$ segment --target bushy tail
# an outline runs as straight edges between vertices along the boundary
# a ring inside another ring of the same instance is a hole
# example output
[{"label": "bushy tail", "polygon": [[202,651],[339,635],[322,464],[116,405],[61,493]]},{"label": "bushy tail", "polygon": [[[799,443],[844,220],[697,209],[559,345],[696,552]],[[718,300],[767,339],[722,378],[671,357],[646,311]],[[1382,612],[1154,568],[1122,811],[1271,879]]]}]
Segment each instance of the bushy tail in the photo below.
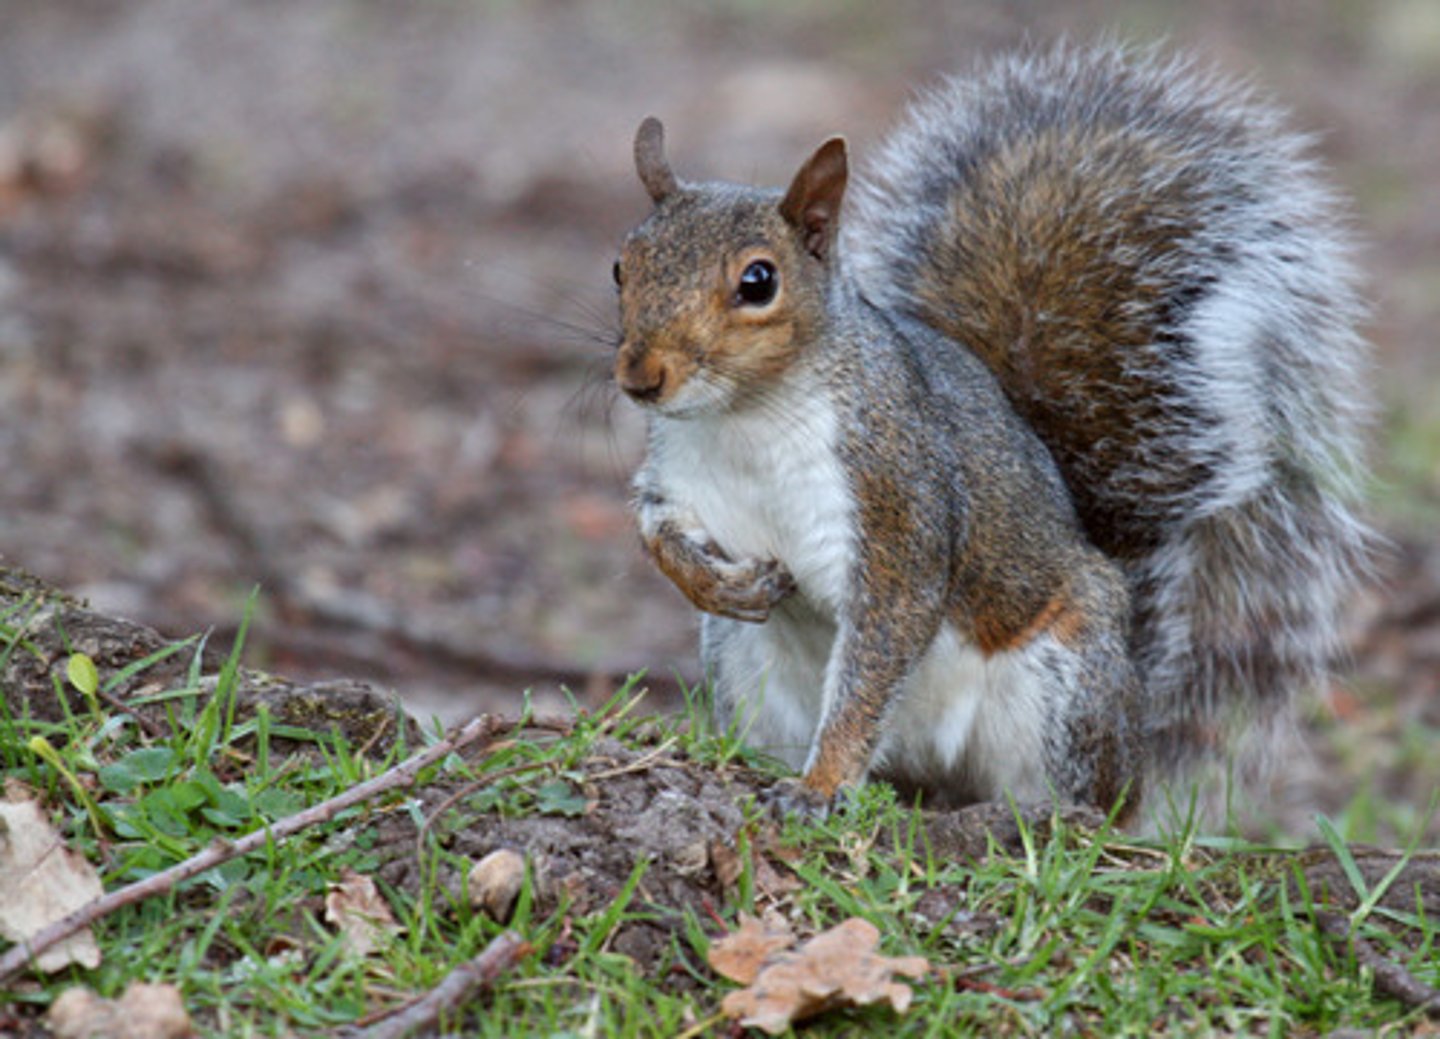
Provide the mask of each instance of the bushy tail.
[{"label": "bushy tail", "polygon": [[1366,348],[1354,328],[1362,312],[1341,219],[1302,138],[1286,130],[1277,111],[1190,63],[1108,46],[1017,55],[919,98],[850,197],[842,253],[862,293],[883,306],[909,311],[982,356],[1058,460],[1090,538],[1127,570],[1133,588],[1135,653],[1145,675],[1153,751],[1168,762],[1219,741],[1226,717],[1275,718],[1298,690],[1321,681],[1334,649],[1340,608],[1364,566],[1369,535],[1352,510],[1361,436],[1367,415]]}]

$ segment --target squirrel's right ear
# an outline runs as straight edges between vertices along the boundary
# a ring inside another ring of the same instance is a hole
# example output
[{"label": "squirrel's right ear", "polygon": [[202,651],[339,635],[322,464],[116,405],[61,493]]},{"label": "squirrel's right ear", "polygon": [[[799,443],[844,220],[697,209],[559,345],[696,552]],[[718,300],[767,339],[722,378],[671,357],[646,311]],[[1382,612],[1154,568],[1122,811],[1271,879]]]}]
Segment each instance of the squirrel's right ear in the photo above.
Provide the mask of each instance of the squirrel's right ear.
[{"label": "squirrel's right ear", "polygon": [[797,173],[780,205],[780,213],[790,224],[803,232],[806,249],[822,261],[828,259],[838,223],[840,208],[848,178],[848,162],[845,139],[835,136],[823,144],[806,162]]},{"label": "squirrel's right ear", "polygon": [[646,118],[638,128],[634,144],[634,153],[637,172],[653,201],[658,203],[678,189],[678,182],[668,163],[664,153],[664,134],[662,122],[652,116]]}]

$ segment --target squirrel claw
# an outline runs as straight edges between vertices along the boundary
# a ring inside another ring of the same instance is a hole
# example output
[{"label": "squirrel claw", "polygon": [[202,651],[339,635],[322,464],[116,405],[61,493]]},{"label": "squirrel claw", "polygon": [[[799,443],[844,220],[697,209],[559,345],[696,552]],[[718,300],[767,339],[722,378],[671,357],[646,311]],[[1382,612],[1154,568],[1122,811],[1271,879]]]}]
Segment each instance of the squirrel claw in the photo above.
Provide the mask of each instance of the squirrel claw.
[{"label": "squirrel claw", "polygon": [[843,787],[831,798],[807,785],[799,778],[789,777],[778,780],[762,797],[762,803],[778,821],[783,821],[787,816],[794,815],[808,821],[820,821],[826,819],[834,809],[848,802],[848,788]]},{"label": "squirrel claw", "polygon": [[710,613],[752,623],[763,623],[774,606],[795,591],[797,585],[792,575],[778,560],[768,559],[715,565],[717,580],[708,591],[704,602],[697,602],[698,606]]}]

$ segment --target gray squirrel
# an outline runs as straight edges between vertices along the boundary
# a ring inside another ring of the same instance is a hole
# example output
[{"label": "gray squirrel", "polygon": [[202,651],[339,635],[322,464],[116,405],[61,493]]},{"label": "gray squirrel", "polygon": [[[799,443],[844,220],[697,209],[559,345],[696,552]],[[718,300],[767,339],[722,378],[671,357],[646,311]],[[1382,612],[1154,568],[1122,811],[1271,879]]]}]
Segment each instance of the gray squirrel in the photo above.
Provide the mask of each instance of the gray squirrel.
[{"label": "gray squirrel", "polygon": [[1366,401],[1360,303],[1343,222],[1307,145],[1275,108],[1188,59],[1106,43],[1014,53],[920,95],[855,184],[842,138],[823,143],[782,191],[677,180],[664,155],[661,123],[647,118],[635,138],[636,167],[655,208],[626,238],[615,266],[622,332],[614,367],[616,384],[648,414],[648,454],[635,480],[635,508],[647,553],[702,613],[701,653],[719,718],[802,772],[782,791],[782,804],[815,810],[871,775],[944,804],[1053,797],[1132,815],[1150,778],[1221,748],[1229,719],[1271,720],[1326,673],[1342,605],[1365,568],[1370,535],[1354,511]]}]

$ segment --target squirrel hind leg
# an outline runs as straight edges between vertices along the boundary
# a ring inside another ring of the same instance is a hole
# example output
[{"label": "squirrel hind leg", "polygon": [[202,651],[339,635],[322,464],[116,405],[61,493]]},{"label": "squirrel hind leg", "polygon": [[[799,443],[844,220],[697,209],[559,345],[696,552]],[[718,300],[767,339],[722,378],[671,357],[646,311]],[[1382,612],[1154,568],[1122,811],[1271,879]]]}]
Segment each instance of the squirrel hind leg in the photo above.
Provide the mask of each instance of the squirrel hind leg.
[{"label": "squirrel hind leg", "polygon": [[1144,691],[1130,648],[1129,597],[1122,575],[1111,565],[1097,558],[1076,568],[1066,593],[1070,603],[1064,622],[1055,624],[1029,647],[1029,656],[1050,682],[1051,696],[1044,747],[1046,774],[1054,795],[1063,802],[1087,804],[1108,813],[1122,826],[1133,819],[1145,794],[1146,753],[1140,721]]},{"label": "squirrel hind leg", "polygon": [[1128,645],[1128,599],[1121,575],[1098,556],[1078,562],[1074,577],[1045,615],[1045,625],[1026,632],[1025,640],[989,653],[945,629],[914,675],[876,760],[874,775],[893,784],[907,800],[921,797],[927,805],[947,808],[1010,799],[1022,804],[1054,803],[1091,806],[1127,823],[1140,803],[1145,767],[1138,722],[1140,687]]}]

